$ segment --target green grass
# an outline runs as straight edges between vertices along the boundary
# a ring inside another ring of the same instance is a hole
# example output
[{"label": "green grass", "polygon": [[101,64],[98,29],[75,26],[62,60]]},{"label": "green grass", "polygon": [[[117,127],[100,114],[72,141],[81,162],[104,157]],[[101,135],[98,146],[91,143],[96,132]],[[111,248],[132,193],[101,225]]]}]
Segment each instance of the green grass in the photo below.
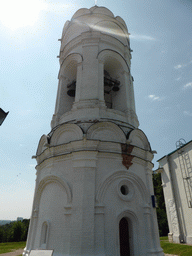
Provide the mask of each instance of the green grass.
[{"label": "green grass", "polygon": [[[161,246],[164,252],[164,253],[171,254],[175,254],[181,256],[192,256],[192,246],[187,245],[183,244],[169,243],[168,238],[169,237],[161,237],[160,240]],[[0,254],[9,252],[14,251],[18,249],[24,249],[25,245],[26,247],[26,242],[11,242],[7,243],[0,243]],[[21,256],[20,254],[19,256]]]},{"label": "green grass", "polygon": [[26,245],[26,242],[9,242],[7,243],[0,243],[0,254],[1,254],[14,251],[18,249],[24,249]]},{"label": "green grass", "polygon": [[165,241],[163,240],[168,241],[168,237],[166,236],[162,237],[160,237],[160,241]]},{"label": "green grass", "polygon": [[192,246],[187,245],[183,244],[169,243],[168,238],[169,237],[161,237],[160,240],[161,246],[164,252],[165,253],[169,254],[173,254],[181,256],[192,256]]}]

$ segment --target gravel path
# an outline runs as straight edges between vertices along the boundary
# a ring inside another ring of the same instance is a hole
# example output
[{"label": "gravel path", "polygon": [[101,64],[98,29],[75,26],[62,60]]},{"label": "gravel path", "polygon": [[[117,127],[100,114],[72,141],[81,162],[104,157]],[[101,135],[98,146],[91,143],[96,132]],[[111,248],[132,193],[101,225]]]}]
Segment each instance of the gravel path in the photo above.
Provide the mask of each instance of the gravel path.
[{"label": "gravel path", "polygon": [[15,251],[2,254],[0,254],[0,256],[17,256],[22,254],[24,250],[25,249],[17,249],[19,250],[15,250]]},{"label": "gravel path", "polygon": [[178,256],[178,255],[166,254],[164,255],[167,256]]}]

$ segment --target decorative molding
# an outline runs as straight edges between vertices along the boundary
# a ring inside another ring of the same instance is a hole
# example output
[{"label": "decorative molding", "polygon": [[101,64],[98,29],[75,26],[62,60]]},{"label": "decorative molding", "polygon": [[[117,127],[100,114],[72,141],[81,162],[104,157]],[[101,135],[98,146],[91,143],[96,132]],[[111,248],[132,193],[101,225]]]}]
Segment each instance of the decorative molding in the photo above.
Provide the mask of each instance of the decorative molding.
[{"label": "decorative molding", "polygon": [[45,177],[39,182],[35,198],[34,206],[35,204],[35,209],[38,209],[41,196],[42,193],[46,185],[50,183],[54,182],[61,186],[65,191],[67,195],[67,201],[69,205],[72,201],[72,193],[69,185],[64,179],[54,175],[50,175]]},{"label": "decorative molding", "polygon": [[130,69],[127,62],[123,56],[118,52],[114,50],[110,49],[104,49],[102,50],[98,53],[97,58],[102,61],[103,61],[104,63],[107,58],[108,57],[112,57],[114,59],[118,60],[121,64],[123,68],[122,71],[125,71],[130,72]]},{"label": "decorative molding", "polygon": [[105,206],[103,205],[95,205],[95,214],[100,215],[98,214],[104,215],[104,210]]},{"label": "decorative molding", "polygon": [[123,171],[118,171],[105,177],[99,186],[96,195],[96,202],[102,204],[106,192],[109,185],[110,184],[114,182],[115,180],[119,179],[123,180],[127,180],[128,182],[132,182],[137,188],[140,192],[143,202],[146,203],[149,201],[148,198],[147,189],[145,185],[141,179],[135,174],[131,172]]},{"label": "decorative molding", "polygon": [[84,139],[83,138],[83,132],[79,126],[75,124],[64,124],[60,126],[54,131],[52,136],[51,137],[50,142],[51,146],[56,146],[68,143],[72,141],[76,141]]},{"label": "decorative molding", "polygon": [[128,136],[128,139],[132,141],[132,145],[139,147],[143,149],[151,152],[151,149],[150,144],[146,136],[142,130],[138,129],[135,129],[131,131]]},{"label": "decorative molding", "polygon": [[99,122],[95,124],[94,124],[88,128],[87,133],[87,139],[94,140],[107,141],[116,142],[125,143],[126,139],[126,137],[123,131],[115,124],[111,122]]},{"label": "decorative molding", "polygon": [[71,215],[72,213],[72,204],[67,204],[69,205],[64,206],[64,214],[67,215]]},{"label": "decorative molding", "polygon": [[[48,137],[46,135],[42,135],[39,142],[36,154],[38,156],[39,155],[47,149],[49,143],[48,142]],[[36,156],[33,156],[33,158],[36,158]]]},{"label": "decorative molding", "polygon": [[179,226],[178,219],[176,210],[176,206],[174,200],[175,199],[168,199],[168,206],[171,219],[171,225],[173,230],[173,234],[178,233],[178,224]]},{"label": "decorative molding", "polygon": [[34,209],[32,215],[33,218],[37,218],[38,216],[38,210],[36,209]]}]

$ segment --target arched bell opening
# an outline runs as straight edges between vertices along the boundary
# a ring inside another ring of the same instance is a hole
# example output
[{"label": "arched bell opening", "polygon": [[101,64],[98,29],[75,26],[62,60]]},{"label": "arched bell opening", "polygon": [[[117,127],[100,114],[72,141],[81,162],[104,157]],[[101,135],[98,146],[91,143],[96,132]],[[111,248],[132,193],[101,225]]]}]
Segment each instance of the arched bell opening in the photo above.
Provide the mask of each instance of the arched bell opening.
[{"label": "arched bell opening", "polygon": [[67,89],[67,94],[68,96],[73,98],[74,96],[75,98],[76,88],[76,80],[74,80],[68,84],[67,87],[68,91]]},{"label": "arched bell opening", "polygon": [[104,98],[107,108],[122,111],[126,111],[126,98],[127,96],[125,92],[125,82],[123,68],[120,62],[115,58],[111,56],[109,56],[105,59],[104,64],[104,77],[103,81],[104,85]]},{"label": "arched bell opening", "polygon": [[77,65],[76,61],[71,61],[66,67],[65,72],[64,70],[65,75],[67,78],[67,95],[74,100],[75,99],[76,89],[77,72]]},{"label": "arched bell opening", "polygon": [[120,81],[119,81],[116,79],[112,78],[108,71],[106,70],[104,70],[104,98],[106,106],[111,109],[113,108],[112,105],[113,100],[112,102],[113,93],[115,92],[118,92],[120,88]]},{"label": "arched bell opening", "polygon": [[69,61],[71,62],[66,62],[64,66],[65,67],[62,67],[60,74],[60,84],[61,90],[59,94],[60,99],[59,106],[59,111],[61,115],[71,110],[72,108],[72,106],[75,100],[76,91],[77,71],[77,61],[73,60]]}]

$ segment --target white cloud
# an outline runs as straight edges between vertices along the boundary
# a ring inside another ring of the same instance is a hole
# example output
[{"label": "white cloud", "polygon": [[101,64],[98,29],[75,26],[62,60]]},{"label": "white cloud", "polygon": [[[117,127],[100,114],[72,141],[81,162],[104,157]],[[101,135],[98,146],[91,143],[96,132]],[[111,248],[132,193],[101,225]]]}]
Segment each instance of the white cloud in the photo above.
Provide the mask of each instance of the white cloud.
[{"label": "white cloud", "polygon": [[140,41],[153,41],[157,40],[153,37],[146,35],[145,35],[139,34],[141,35],[135,34],[136,35],[132,34],[129,36],[132,40],[133,39]]},{"label": "white cloud", "polygon": [[183,67],[184,66],[180,64],[176,66],[174,66],[175,69],[179,69]]},{"label": "white cloud", "polygon": [[179,69],[185,67],[186,67],[192,64],[192,60],[187,63],[183,64],[179,64],[173,67],[176,69]]},{"label": "white cloud", "polygon": [[187,83],[185,86],[184,84],[184,88],[190,88],[191,87],[192,89],[192,82]]},{"label": "white cloud", "polygon": [[191,116],[192,118],[192,113],[188,111],[183,111],[183,114],[186,116]]},{"label": "white cloud", "polygon": [[179,77],[175,80],[178,81],[182,78],[180,77]]},{"label": "white cloud", "polygon": [[158,96],[154,95],[150,95],[147,97],[154,101],[159,101],[163,99]]}]

